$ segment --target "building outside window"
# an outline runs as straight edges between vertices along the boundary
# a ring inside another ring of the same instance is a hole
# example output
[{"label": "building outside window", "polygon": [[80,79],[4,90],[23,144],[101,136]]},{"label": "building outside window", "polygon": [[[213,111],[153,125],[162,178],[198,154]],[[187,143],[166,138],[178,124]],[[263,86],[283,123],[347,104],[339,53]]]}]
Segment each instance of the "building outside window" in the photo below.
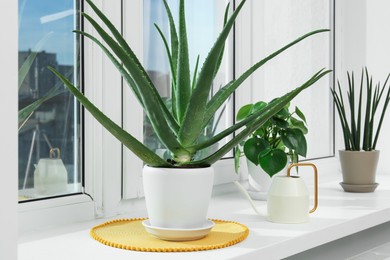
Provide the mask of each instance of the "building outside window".
[{"label": "building outside window", "polygon": [[[54,67],[75,84],[79,86],[80,78],[79,68],[80,64],[80,49],[79,38],[72,31],[79,27],[78,16],[80,1],[70,0],[53,1],[45,0],[32,1],[26,0],[19,0],[19,111],[52,93],[52,97],[47,99],[32,113],[20,121],[19,136],[19,200],[23,201],[32,199],[77,193],[81,191],[80,151],[80,124],[79,109],[73,97],[65,88],[57,77],[49,70],[48,66]],[[55,166],[51,163],[60,157],[61,163]],[[52,158],[50,163],[46,160]]]}]

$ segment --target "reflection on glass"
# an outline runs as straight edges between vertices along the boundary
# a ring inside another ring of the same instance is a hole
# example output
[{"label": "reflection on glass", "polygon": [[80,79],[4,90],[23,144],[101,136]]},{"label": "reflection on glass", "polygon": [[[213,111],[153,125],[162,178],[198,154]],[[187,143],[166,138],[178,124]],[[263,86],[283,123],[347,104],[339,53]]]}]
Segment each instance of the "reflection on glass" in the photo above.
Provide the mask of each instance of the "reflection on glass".
[{"label": "reflection on glass", "polygon": [[[163,42],[154,25],[154,23],[158,25],[169,42],[169,24],[164,5],[162,0],[144,0],[144,65],[152,81],[165,101],[168,108],[170,108],[171,83],[169,63]],[[227,1],[192,0],[186,2],[186,13],[187,31],[190,59],[190,66],[191,74],[194,73],[197,58],[199,54],[199,69],[223,27],[223,21],[224,13]],[[204,135],[199,137],[199,140],[210,137],[220,132],[232,123],[233,116],[232,99],[220,110],[216,114],[216,116],[205,130]],[[231,68],[232,60],[229,56],[229,47],[227,45],[221,67],[213,83],[213,92],[226,85],[232,78]],[[145,116],[144,125],[144,143],[151,149],[164,156],[165,148],[157,139],[147,118]],[[167,2],[171,10],[177,26],[178,4],[178,0],[168,0]],[[205,149],[197,156],[204,157],[214,151]],[[217,144],[220,146],[229,141],[227,137]]]},{"label": "reflection on glass", "polygon": [[48,65],[54,67],[71,81],[77,84],[79,76],[77,72],[79,63],[77,39],[71,31],[77,28],[77,19],[78,1],[72,0],[39,0],[33,1],[19,0],[19,112],[23,111],[35,105],[32,109],[23,114],[19,113],[19,201],[79,192],[81,188],[81,179],[79,169],[79,155],[78,110],[73,96],[66,91],[54,74],[47,69]]}]

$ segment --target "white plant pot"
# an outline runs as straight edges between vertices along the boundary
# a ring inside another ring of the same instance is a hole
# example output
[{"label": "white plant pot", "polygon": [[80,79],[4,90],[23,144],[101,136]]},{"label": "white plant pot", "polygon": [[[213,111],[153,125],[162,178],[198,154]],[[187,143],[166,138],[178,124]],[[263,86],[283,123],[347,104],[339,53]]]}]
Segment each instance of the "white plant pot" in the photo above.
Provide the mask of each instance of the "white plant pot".
[{"label": "white plant pot", "polygon": [[[267,194],[271,185],[272,181],[272,178],[259,166],[257,166],[247,159],[248,173],[248,177],[249,187],[248,192],[251,198],[255,200],[261,200],[266,201],[267,199]],[[276,176],[285,174],[287,169],[287,164],[286,167],[278,173],[277,172]]]},{"label": "white plant pot", "polygon": [[159,168],[144,166],[143,171],[143,181],[146,205],[151,226],[166,228],[189,229],[198,228],[204,225],[207,220],[207,213],[212,190],[214,175],[214,171],[213,167],[199,168]]}]

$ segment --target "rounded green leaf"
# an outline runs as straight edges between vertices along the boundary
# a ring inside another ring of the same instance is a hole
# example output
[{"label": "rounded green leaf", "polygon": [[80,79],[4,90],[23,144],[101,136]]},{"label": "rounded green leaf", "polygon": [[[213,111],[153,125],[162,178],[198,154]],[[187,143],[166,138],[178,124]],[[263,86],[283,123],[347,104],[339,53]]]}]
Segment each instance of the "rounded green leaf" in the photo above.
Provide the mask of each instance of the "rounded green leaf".
[{"label": "rounded green leaf", "polygon": [[287,156],[284,151],[283,151],[279,149],[273,149],[266,155],[260,158],[259,157],[259,162],[262,169],[271,177],[282,170],[286,165],[287,163]]},{"label": "rounded green leaf", "polygon": [[249,115],[250,115],[252,108],[253,108],[253,104],[247,104],[240,108],[236,116],[236,120],[239,121],[240,121],[244,119]]},{"label": "rounded green leaf", "polygon": [[295,152],[300,155],[305,157],[307,152],[307,143],[305,138],[301,130],[297,129],[291,129],[289,128],[284,130],[283,129],[281,137],[283,142],[287,148],[297,151]]},{"label": "rounded green leaf", "polygon": [[269,147],[269,145],[267,141],[263,139],[254,137],[247,140],[244,145],[244,153],[247,158],[253,163],[256,165],[258,165],[259,164],[258,157],[260,153],[261,153]]},{"label": "rounded green leaf", "polygon": [[267,106],[267,103],[262,101],[258,102],[254,104],[252,109],[251,112],[252,113],[254,113],[261,110],[262,109]]},{"label": "rounded green leaf", "polygon": [[290,128],[296,128],[302,131],[303,134],[307,134],[308,132],[308,131],[307,127],[306,127],[304,122],[293,117],[292,116],[289,120],[290,126]]},{"label": "rounded green leaf", "polygon": [[282,129],[285,129],[289,127],[289,126],[288,122],[283,119],[276,117],[274,117],[270,119],[273,124],[278,127]]}]

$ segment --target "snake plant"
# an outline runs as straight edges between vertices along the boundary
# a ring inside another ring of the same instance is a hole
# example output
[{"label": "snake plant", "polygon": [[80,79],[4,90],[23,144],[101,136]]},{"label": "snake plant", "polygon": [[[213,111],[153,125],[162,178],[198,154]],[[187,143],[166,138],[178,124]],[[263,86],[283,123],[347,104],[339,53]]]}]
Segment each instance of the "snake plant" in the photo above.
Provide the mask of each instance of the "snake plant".
[{"label": "snake plant", "polygon": [[[125,146],[147,164],[156,167],[206,167],[213,164],[263,124],[303,90],[311,86],[330,71],[322,69],[299,87],[271,102],[261,110],[206,140],[200,140],[199,136],[217,111],[240,85],[246,79],[256,70],[270,60],[290,47],[312,35],[328,31],[327,29],[317,30],[304,35],[271,54],[255,64],[236,79],[230,82],[210,97],[212,83],[221,63],[225,42],[237,16],[247,0],[242,0],[233,13],[229,16],[229,4],[226,8],[223,28],[195,77],[191,80],[190,73],[189,56],[185,16],[185,0],[180,0],[178,26],[176,26],[170,9],[165,0],[164,5],[168,16],[170,28],[170,42],[161,32],[157,26],[165,45],[170,65],[172,86],[171,97],[171,107],[166,106],[143,66],[120,33],[109,20],[95,5],[91,0],[86,0],[99,19],[103,22],[107,29],[103,29],[96,20],[86,13],[81,14],[94,28],[101,37],[101,41],[84,31],[74,31],[96,43],[108,57],[124,78],[142,106],[160,142],[166,147],[170,154],[170,159],[163,159],[153,152],[141,142],[128,133],[104,114],[93,104],[73,85],[55,69],[49,68],[63,81],[66,86],[92,115]],[[227,136],[235,133],[239,132],[228,142],[210,155],[198,159],[197,154],[202,150],[215,144]]]},{"label": "snake plant", "polygon": [[[390,86],[387,85],[390,78],[390,73],[382,86],[378,82],[374,88],[372,78],[369,74],[367,68],[362,71],[360,85],[358,88],[359,93],[355,92],[355,81],[353,71],[351,74],[347,72],[348,81],[347,104],[344,100],[341,89],[340,82],[338,82],[338,91],[331,89],[336,107],[338,111],[343,133],[345,146],[345,150],[358,151],[362,150],[367,151],[375,150],[379,135],[386,111],[390,101]],[[376,113],[383,96],[384,99],[381,114],[378,124],[374,124]],[[388,88],[387,93],[383,93],[386,87]],[[349,107],[349,121],[348,118],[347,110]],[[358,101],[354,99],[358,93]],[[365,93],[363,93],[363,89],[366,89]],[[362,119],[364,115],[364,120]]]}]

